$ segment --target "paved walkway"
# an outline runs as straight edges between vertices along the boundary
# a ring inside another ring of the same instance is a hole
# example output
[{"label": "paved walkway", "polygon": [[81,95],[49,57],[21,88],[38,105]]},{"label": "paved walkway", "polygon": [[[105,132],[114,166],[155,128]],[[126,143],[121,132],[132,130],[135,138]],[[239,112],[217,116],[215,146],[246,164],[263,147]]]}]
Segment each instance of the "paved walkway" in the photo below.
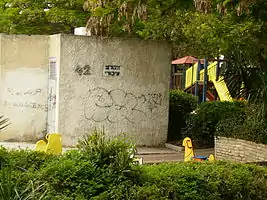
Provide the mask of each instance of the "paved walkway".
[{"label": "paved walkway", "polygon": [[[178,152],[167,148],[144,148],[140,147],[142,148],[138,148],[137,153],[137,157],[142,157],[144,161],[145,164],[153,164],[167,162],[182,162],[184,159],[184,152],[182,151]],[[214,154],[214,149],[198,149],[200,150],[195,150],[195,154],[197,155],[204,156],[209,156],[210,154]]]},{"label": "paved walkway", "polygon": [[[142,147],[138,147],[137,150],[137,157],[142,157],[145,164],[152,164],[166,162],[182,162],[183,160],[184,152],[182,151],[178,152],[171,149],[165,148],[156,148]],[[3,146],[9,149],[28,149],[26,148],[33,150],[35,149],[35,144],[26,143],[8,142],[0,142],[0,146]],[[195,154],[198,155],[205,156],[209,156],[210,154],[214,154],[214,149],[198,149],[200,150],[195,150]],[[63,148],[63,151],[66,151],[72,149],[70,148]]]}]

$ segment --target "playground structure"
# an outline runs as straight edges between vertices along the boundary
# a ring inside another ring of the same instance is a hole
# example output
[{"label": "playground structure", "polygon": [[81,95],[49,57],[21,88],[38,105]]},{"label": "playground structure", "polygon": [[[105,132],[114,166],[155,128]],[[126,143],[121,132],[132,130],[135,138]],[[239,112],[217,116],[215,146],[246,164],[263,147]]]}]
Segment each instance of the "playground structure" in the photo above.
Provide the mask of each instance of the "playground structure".
[{"label": "playground structure", "polygon": [[[179,74],[179,78],[180,82],[176,88],[192,94],[198,97],[199,102],[214,101],[218,100],[223,101],[233,101],[233,98],[231,96],[223,77],[220,74],[220,65],[225,61],[217,59],[213,59],[209,64],[208,59],[201,60],[197,59],[193,60],[191,59],[192,64],[188,68],[185,64],[180,70],[181,73],[174,73]],[[173,61],[173,64],[178,63],[176,64],[181,64],[181,63]],[[177,79],[172,76],[174,81]],[[184,63],[187,64],[189,63]]]},{"label": "playground structure", "polygon": [[196,156],[194,152],[192,141],[189,137],[185,137],[187,138],[184,138],[182,146],[183,145],[185,147],[184,160],[184,162],[195,161],[199,162],[206,161],[210,161],[210,162],[215,160],[214,155],[211,154],[209,157],[203,156]]}]

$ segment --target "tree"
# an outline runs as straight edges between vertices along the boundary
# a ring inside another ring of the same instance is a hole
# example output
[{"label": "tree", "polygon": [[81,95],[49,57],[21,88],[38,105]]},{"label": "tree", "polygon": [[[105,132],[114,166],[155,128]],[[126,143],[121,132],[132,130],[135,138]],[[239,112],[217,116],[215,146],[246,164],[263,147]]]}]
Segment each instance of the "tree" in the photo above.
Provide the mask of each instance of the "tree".
[{"label": "tree", "polygon": [[[85,0],[84,8],[92,13],[87,23],[87,27],[90,32],[94,35],[108,36],[112,35],[124,35],[137,36],[145,38],[163,38],[167,40],[171,40],[171,23],[174,19],[177,11],[187,9],[193,7],[193,1],[187,0],[167,0],[163,1],[153,0],[101,0],[97,1],[91,0]],[[151,34],[153,36],[147,36]],[[164,31],[163,33],[160,31]]]},{"label": "tree", "polygon": [[91,0],[86,0],[84,4],[84,9],[92,13],[91,14],[87,22],[86,26],[88,30],[92,35],[103,36],[109,36],[126,35],[128,34],[135,35],[136,31],[139,22],[146,19],[147,15],[147,6],[145,1],[139,0],[127,0],[123,1],[119,0],[101,0],[97,1]]},{"label": "tree", "polygon": [[83,0],[63,0],[59,1],[55,0],[48,1],[38,0],[34,1],[30,0],[0,0],[0,32],[14,34],[45,34],[66,33],[72,33],[75,27],[84,26],[89,14],[88,12],[83,10]]},{"label": "tree", "polygon": [[[203,6],[203,1],[195,0],[196,6],[198,9],[206,13],[209,12],[216,12],[222,15],[229,15],[233,16],[235,22],[241,24],[246,24],[249,20],[251,23],[251,27],[255,27],[257,30],[253,37],[247,38],[246,42],[242,42],[236,47],[231,48],[233,51],[228,56],[231,60],[231,65],[225,71],[231,71],[235,73],[241,72],[239,75],[245,83],[245,92],[250,96],[252,101],[258,103],[262,102],[262,114],[267,121],[267,51],[266,53],[267,45],[267,4],[266,0],[239,0],[235,1],[225,0],[219,0],[212,4],[213,1],[207,0],[204,1],[206,6]],[[232,83],[236,82],[236,76],[229,76],[228,72],[228,78]],[[254,32],[248,31],[240,37],[245,38],[250,34]]]}]

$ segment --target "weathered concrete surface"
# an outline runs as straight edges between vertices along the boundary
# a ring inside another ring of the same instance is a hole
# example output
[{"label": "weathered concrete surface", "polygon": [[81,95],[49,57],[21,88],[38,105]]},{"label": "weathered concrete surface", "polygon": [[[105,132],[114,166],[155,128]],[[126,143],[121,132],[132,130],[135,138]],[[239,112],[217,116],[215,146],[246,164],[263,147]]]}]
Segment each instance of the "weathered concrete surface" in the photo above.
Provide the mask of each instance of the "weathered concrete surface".
[{"label": "weathered concrete surface", "polygon": [[[148,149],[144,148],[145,149],[140,148],[142,149],[138,149],[138,150],[137,157],[142,157],[145,164],[152,164],[168,162],[183,162],[184,160],[184,152],[182,151],[178,152],[173,150],[153,148],[152,149]],[[198,149],[196,150],[195,151],[195,155],[200,156],[205,156],[207,157],[212,154],[214,155],[214,149]]]},{"label": "weathered concrete surface", "polygon": [[128,133],[130,137],[134,139],[137,145],[154,146],[164,144],[167,138],[169,98],[170,52],[169,44],[161,42],[118,38],[106,39],[78,36],[59,35],[47,36],[6,35],[0,34],[1,97],[1,112],[10,119],[11,125],[0,134],[0,140],[9,141],[31,141],[35,142],[47,132],[59,132],[62,136],[64,146],[70,146],[75,145],[79,137],[90,132],[96,128],[100,129],[105,128],[106,135],[112,137],[122,133]]},{"label": "weathered concrete surface", "polygon": [[[64,146],[75,145],[79,137],[92,131],[96,128],[100,129],[104,128],[107,135],[112,137],[122,133],[127,133],[135,140],[137,145],[151,146],[164,144],[167,138],[169,96],[170,47],[165,43],[150,41],[145,41],[133,39],[104,39],[80,36],[73,36],[61,35],[61,49],[59,87],[59,96],[58,109],[59,115],[58,122],[59,126],[58,130],[62,134]],[[105,70],[111,70],[110,65],[118,67],[109,74]],[[119,72],[118,76],[112,74],[114,71]]]},{"label": "weathered concrete surface", "polygon": [[47,91],[48,83],[47,85],[48,57],[48,36],[37,36],[15,35],[10,35],[0,34],[0,57],[1,79],[1,114],[3,114],[10,119],[11,125],[5,130],[0,133],[0,140],[21,141],[34,141],[41,137],[46,128],[47,106]]}]

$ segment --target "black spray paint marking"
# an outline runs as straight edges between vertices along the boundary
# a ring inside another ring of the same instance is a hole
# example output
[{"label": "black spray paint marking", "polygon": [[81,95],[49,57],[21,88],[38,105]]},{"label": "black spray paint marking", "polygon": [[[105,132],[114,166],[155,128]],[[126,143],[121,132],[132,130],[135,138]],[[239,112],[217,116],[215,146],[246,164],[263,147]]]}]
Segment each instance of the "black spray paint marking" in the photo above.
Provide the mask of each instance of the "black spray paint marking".
[{"label": "black spray paint marking", "polygon": [[162,105],[162,103],[163,97],[161,93],[148,93],[150,94],[142,95],[139,97],[138,98],[142,100],[142,104],[143,102],[152,113],[153,111],[153,110],[158,108],[158,107]]},{"label": "black spray paint marking", "polygon": [[[146,107],[151,112],[159,106],[162,102],[162,94],[152,94],[142,95],[138,97],[131,93],[129,93],[123,90],[118,89],[110,90],[110,91],[103,88],[96,88],[89,91],[85,101],[90,103],[84,107],[84,113],[86,119],[91,120],[95,122],[102,122],[106,120],[111,123],[115,123],[125,119],[126,120],[134,124],[135,119],[144,117],[147,115],[147,111],[139,109],[139,107]],[[157,98],[154,101],[153,98]]]},{"label": "black spray paint marking", "polygon": [[14,102],[5,101],[4,104],[5,106],[14,107],[24,108],[28,108],[36,110],[48,111],[48,107],[47,104],[39,104],[35,103],[23,102],[18,103]]},{"label": "black spray paint marking", "polygon": [[75,67],[75,71],[74,69],[75,73],[76,73],[81,76],[86,75],[91,75],[91,67],[88,65],[86,65],[82,66],[78,65]]},{"label": "black spray paint marking", "polygon": [[27,96],[25,95],[34,96],[42,93],[42,89],[27,90],[26,92],[18,92],[12,89],[13,88],[8,88],[7,90],[10,95],[20,96],[24,95]]}]

